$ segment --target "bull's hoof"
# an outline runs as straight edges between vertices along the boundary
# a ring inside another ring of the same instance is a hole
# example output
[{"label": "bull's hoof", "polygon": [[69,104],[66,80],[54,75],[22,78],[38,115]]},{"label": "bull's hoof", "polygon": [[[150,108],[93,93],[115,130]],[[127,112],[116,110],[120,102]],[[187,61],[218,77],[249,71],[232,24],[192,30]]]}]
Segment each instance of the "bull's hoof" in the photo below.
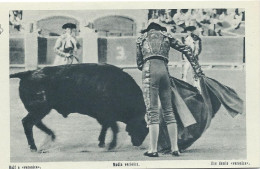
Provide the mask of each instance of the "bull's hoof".
[{"label": "bull's hoof", "polygon": [[113,149],[116,147],[116,142],[111,142],[109,146],[108,150],[112,150]]},{"label": "bull's hoof", "polygon": [[104,148],[105,147],[105,143],[100,143],[97,145],[101,148]]},{"label": "bull's hoof", "polygon": [[56,135],[54,134],[51,135],[51,140],[54,141],[55,141],[56,137]]},{"label": "bull's hoof", "polygon": [[37,147],[34,145],[30,145],[29,148],[30,146],[30,151],[33,152],[37,152]]},{"label": "bull's hoof", "polygon": [[39,153],[49,153],[49,151],[44,149],[42,149],[37,152]]},{"label": "bull's hoof", "polygon": [[186,150],[184,149],[180,149],[179,152],[182,153]]}]

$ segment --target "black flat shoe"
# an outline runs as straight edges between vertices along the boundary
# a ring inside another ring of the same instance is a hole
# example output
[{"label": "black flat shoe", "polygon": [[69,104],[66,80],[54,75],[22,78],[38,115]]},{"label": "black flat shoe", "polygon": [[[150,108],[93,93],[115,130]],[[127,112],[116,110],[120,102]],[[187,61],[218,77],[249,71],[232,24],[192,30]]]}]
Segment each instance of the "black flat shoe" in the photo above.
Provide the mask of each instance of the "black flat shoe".
[{"label": "black flat shoe", "polygon": [[173,151],[172,154],[174,156],[180,156],[180,152],[178,151]]},{"label": "black flat shoe", "polygon": [[158,152],[154,152],[150,153],[148,151],[144,153],[144,156],[153,157],[159,157]]}]

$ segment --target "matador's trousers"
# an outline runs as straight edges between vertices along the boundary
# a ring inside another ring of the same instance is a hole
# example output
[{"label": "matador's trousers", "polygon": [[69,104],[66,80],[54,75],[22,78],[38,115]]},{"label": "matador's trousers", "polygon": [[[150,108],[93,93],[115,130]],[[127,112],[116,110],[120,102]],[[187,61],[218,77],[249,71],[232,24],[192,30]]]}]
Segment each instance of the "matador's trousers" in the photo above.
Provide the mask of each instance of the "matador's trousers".
[{"label": "matador's trousers", "polygon": [[158,96],[159,96],[161,103],[163,111],[163,117],[166,124],[175,123],[176,123],[175,115],[174,115],[172,106],[171,97],[170,81],[166,63],[162,60],[156,59],[151,59],[146,61],[143,67],[142,72],[143,94],[146,106],[146,111],[147,111],[146,115],[147,123],[148,125],[153,124],[159,124],[160,120],[159,119],[158,100]]}]

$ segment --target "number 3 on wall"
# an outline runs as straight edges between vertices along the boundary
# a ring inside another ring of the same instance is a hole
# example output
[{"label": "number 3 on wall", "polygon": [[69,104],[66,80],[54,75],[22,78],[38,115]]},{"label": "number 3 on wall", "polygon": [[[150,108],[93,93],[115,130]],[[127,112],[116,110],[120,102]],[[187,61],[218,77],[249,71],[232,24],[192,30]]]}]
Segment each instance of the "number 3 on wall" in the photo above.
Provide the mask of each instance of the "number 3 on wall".
[{"label": "number 3 on wall", "polygon": [[117,52],[116,59],[118,60],[122,60],[126,59],[124,47],[122,46],[117,46],[116,48]]}]

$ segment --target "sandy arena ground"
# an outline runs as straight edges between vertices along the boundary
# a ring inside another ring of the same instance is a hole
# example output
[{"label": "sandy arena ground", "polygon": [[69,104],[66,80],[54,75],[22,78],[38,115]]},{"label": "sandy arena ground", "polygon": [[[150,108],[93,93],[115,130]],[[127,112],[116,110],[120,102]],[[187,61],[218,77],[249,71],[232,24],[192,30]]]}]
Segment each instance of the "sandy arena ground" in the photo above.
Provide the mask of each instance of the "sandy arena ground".
[{"label": "sandy arena ground", "polygon": [[[11,109],[10,116],[11,124],[10,129],[11,145],[10,149],[11,153],[11,162],[36,162],[69,161],[115,161],[122,160],[126,161],[151,160],[217,160],[246,159],[246,117],[245,113],[233,118],[222,107],[212,121],[211,125],[207,131],[189,148],[181,156],[177,158],[170,155],[162,155],[161,153],[159,158],[150,158],[143,156],[143,152],[145,152],[148,147],[149,140],[148,137],[140,147],[132,147],[130,138],[125,131],[125,124],[119,123],[120,128],[118,136],[118,146],[113,151],[109,151],[105,148],[99,148],[97,140],[101,127],[96,120],[87,116],[76,114],[70,114],[68,118],[64,118],[53,109],[49,115],[44,118],[43,122],[54,131],[57,137],[56,141],[44,146],[49,149],[49,153],[33,153],[28,149],[26,140],[21,121],[27,113],[19,97],[18,89],[19,83],[19,79],[10,79],[10,101]],[[245,99],[245,72],[242,70],[213,70],[205,70],[206,75],[215,79],[222,83],[235,89],[244,101]],[[39,150],[46,139],[46,135],[34,126],[34,137],[37,146]],[[141,74],[137,69],[125,70],[130,73],[139,85],[141,81]],[[175,69],[170,69],[171,74],[176,77],[180,77],[179,71]],[[109,129],[105,143],[109,143],[111,138],[111,132]],[[15,70],[10,70],[11,74]]]}]

